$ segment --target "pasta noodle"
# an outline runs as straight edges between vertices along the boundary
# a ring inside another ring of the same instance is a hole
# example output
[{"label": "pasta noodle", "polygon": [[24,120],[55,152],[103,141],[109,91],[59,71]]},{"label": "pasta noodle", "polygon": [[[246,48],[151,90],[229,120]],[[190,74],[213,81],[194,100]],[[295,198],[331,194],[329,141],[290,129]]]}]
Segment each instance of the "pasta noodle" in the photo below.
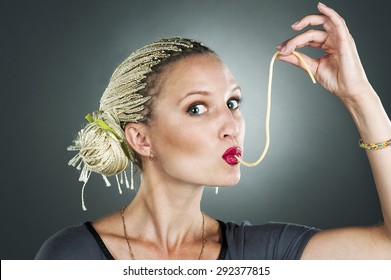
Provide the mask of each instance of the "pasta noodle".
[{"label": "pasta noodle", "polygon": [[[258,159],[254,162],[249,163],[237,156],[235,156],[239,163],[248,167],[253,167],[259,164],[264,158],[268,150],[270,143],[270,120],[271,98],[271,89],[272,85],[273,67],[275,60],[279,54],[281,52],[277,51],[272,58],[270,63],[269,70],[268,88],[267,97],[267,104],[266,115],[265,126],[266,140],[264,149],[262,153]],[[307,64],[304,59],[300,54],[293,50],[293,54],[301,61],[312,80],[313,83],[317,83]]]}]

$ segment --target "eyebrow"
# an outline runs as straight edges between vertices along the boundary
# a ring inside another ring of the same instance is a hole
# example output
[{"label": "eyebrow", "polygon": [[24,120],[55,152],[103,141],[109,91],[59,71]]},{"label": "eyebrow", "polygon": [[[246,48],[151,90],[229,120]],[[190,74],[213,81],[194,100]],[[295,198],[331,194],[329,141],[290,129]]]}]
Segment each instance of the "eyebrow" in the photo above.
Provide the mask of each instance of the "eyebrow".
[{"label": "eyebrow", "polygon": [[189,92],[183,97],[179,100],[178,104],[179,104],[188,97],[193,95],[197,95],[210,96],[211,94],[210,92],[206,91],[192,91],[190,92]]},{"label": "eyebrow", "polygon": [[[193,95],[197,95],[210,96],[211,94],[211,92],[207,91],[192,91],[190,92],[189,92],[183,97],[179,100],[178,104],[179,104],[188,97]],[[241,91],[241,87],[238,85],[237,85],[230,91],[233,92],[234,92],[238,90]]]}]

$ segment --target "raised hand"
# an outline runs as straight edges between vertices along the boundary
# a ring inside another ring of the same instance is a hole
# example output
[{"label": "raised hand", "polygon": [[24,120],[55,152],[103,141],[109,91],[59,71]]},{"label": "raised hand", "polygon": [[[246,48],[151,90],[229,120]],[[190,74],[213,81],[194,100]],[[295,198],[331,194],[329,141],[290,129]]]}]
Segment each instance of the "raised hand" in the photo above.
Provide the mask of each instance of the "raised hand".
[{"label": "raised hand", "polygon": [[314,75],[320,84],[327,89],[343,100],[362,97],[364,95],[372,92],[371,87],[368,81],[361,63],[355,44],[354,40],[350,34],[343,18],[337,12],[321,3],[317,7],[322,14],[310,15],[304,17],[292,25],[293,29],[299,31],[310,25],[311,26],[323,25],[324,30],[320,30],[310,29],[282,43],[277,48],[280,52],[279,59],[290,63],[303,69],[304,66],[292,52],[296,49],[305,47],[320,48],[326,52],[322,57],[315,59],[303,54],[302,55],[305,59]]}]

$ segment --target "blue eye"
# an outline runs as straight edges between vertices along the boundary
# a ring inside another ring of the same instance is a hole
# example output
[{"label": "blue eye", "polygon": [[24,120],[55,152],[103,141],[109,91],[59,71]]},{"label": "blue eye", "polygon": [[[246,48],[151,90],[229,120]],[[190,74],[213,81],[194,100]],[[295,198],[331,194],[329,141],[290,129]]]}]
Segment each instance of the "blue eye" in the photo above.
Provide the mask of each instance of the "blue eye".
[{"label": "blue eye", "polygon": [[200,115],[206,112],[207,110],[206,106],[202,104],[198,104],[196,105],[192,105],[187,111],[188,114],[191,115]]},{"label": "blue eye", "polygon": [[227,107],[231,110],[233,110],[238,109],[241,102],[241,99],[239,98],[232,98],[234,99],[230,99],[227,103]]}]

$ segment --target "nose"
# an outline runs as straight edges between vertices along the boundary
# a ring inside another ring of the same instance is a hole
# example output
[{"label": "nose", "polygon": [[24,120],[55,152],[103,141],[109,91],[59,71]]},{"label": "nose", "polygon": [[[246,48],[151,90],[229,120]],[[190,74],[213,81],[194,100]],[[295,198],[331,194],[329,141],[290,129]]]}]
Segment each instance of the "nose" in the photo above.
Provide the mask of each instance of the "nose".
[{"label": "nose", "polygon": [[226,107],[225,108],[225,109],[220,111],[219,116],[218,125],[219,123],[219,137],[224,140],[237,140],[238,137],[243,134],[244,126],[244,121],[243,117],[239,111],[233,111]]}]

